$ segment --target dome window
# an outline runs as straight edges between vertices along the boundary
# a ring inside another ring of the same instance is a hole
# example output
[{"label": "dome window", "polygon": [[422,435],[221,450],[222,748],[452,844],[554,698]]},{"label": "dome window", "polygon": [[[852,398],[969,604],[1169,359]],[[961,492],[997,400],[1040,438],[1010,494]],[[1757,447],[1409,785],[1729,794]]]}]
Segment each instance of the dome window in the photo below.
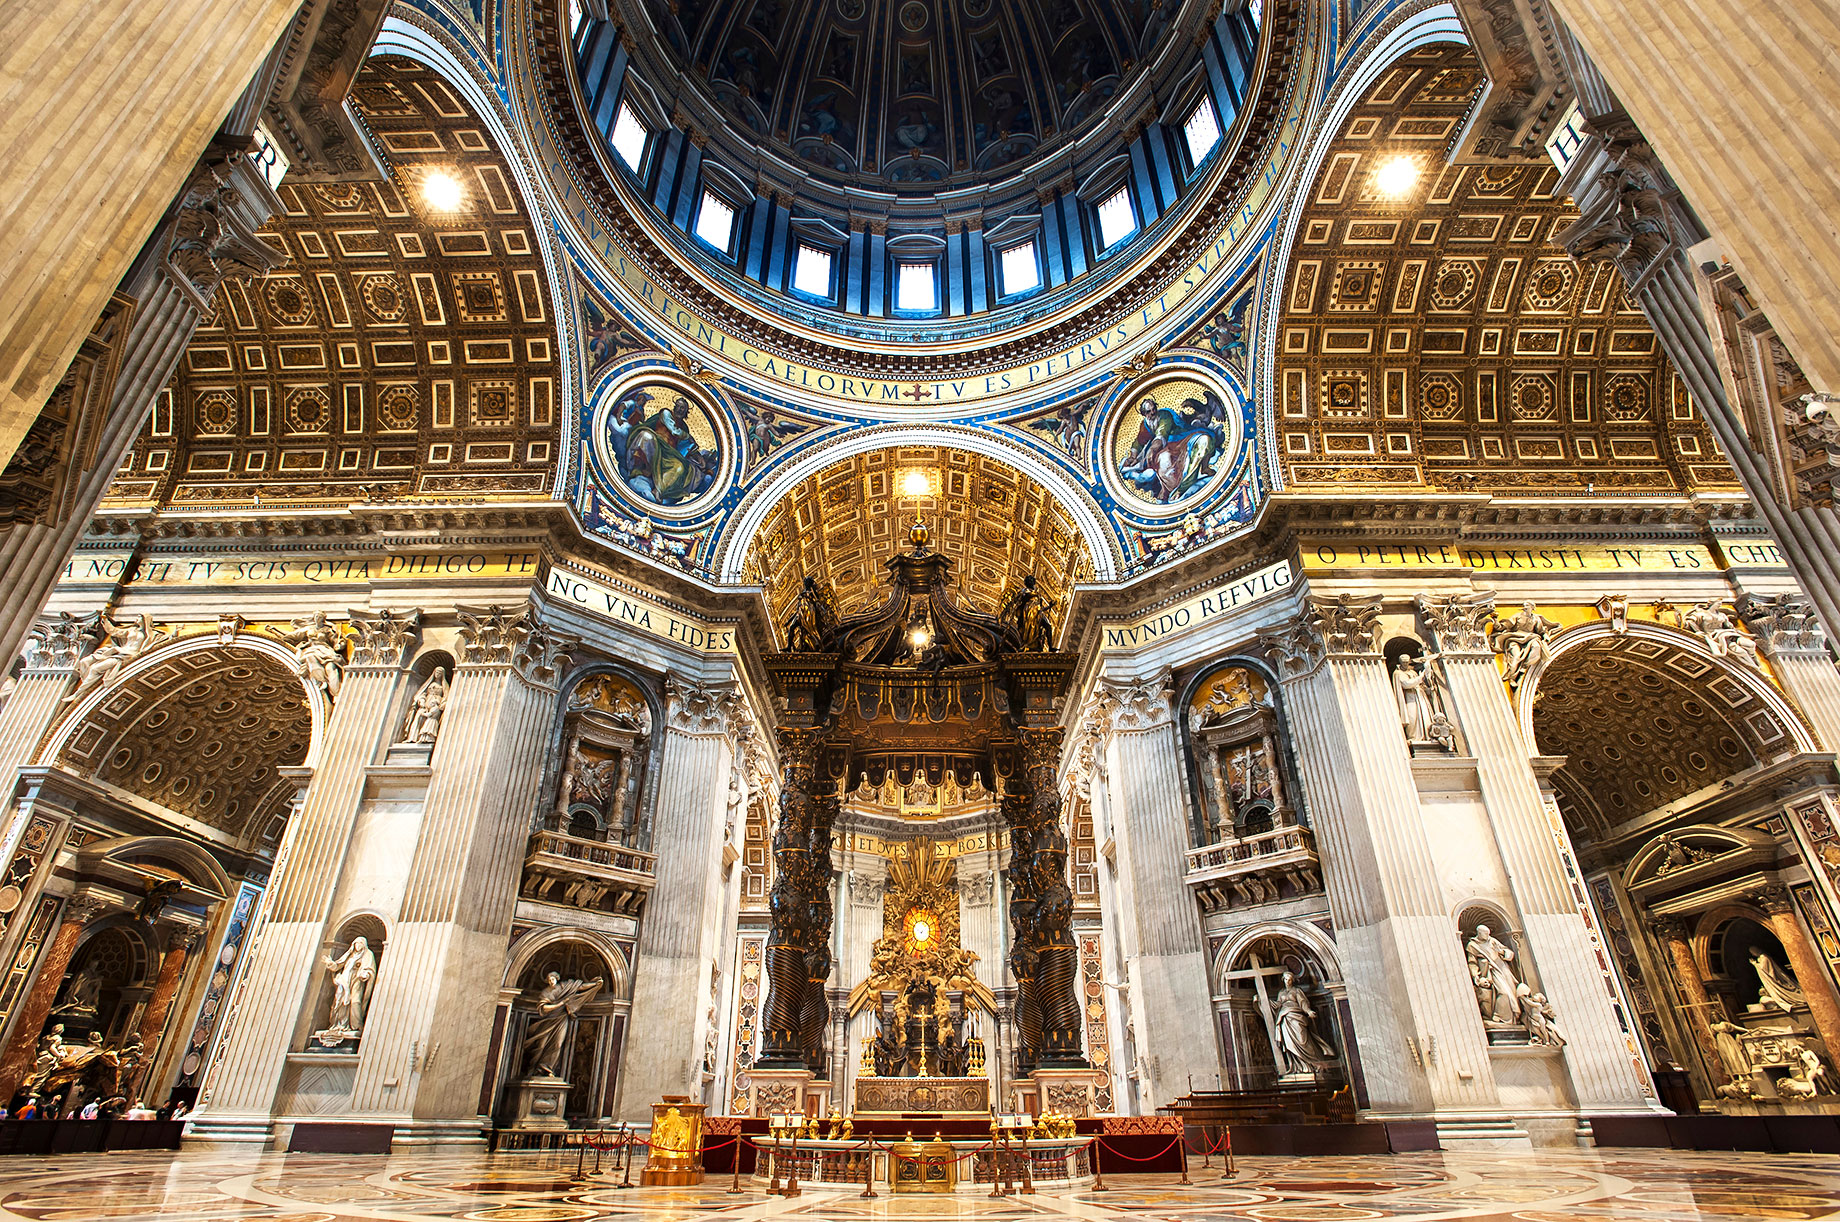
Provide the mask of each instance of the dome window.
[{"label": "dome window", "polygon": [[629,103],[622,101],[611,137],[612,147],[621,161],[635,174],[642,173],[645,156],[651,132]]},{"label": "dome window", "polygon": [[798,292],[809,296],[829,299],[832,295],[832,279],[833,255],[828,251],[809,245],[802,244],[798,247],[793,274],[793,288]]},{"label": "dome window", "polygon": [[1137,219],[1127,186],[1120,186],[1096,206],[1101,250],[1108,250],[1132,235],[1138,228]]},{"label": "dome window", "polygon": [[1192,165],[1199,166],[1218,144],[1221,138],[1220,125],[1211,100],[1203,96],[1184,125],[1185,138]]},{"label": "dome window", "polygon": [[904,262],[897,265],[896,309],[903,311],[931,311],[938,308],[936,265],[931,262]]},{"label": "dome window", "polygon": [[710,190],[704,190],[694,226],[695,236],[724,255],[731,253],[735,224],[736,210],[725,200]]},{"label": "dome window", "polygon": [[1002,249],[999,257],[1000,277],[1000,291],[1003,296],[1011,296],[1033,291],[1041,286],[1040,264],[1035,241],[1031,240]]}]

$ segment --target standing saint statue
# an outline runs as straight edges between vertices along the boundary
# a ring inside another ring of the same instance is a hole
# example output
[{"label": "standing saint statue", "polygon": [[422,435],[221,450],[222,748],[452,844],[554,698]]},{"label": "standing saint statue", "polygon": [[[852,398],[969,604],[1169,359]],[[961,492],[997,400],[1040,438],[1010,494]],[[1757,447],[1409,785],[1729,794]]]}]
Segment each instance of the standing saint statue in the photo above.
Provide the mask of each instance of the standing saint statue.
[{"label": "standing saint statue", "polygon": [[324,956],[322,964],[333,971],[332,980],[334,991],[326,1028],[316,1033],[314,1037],[323,1044],[331,1046],[360,1035],[366,1008],[369,989],[376,976],[377,960],[365,937],[355,937],[341,957]]},{"label": "standing saint statue", "polygon": [[287,633],[271,630],[271,634],[294,648],[301,671],[309,680],[324,690],[328,698],[336,699],[342,680],[342,670],[345,660],[345,637],[328,619],[324,611],[314,611],[308,616],[292,620]]},{"label": "standing saint statue", "polygon": [[557,970],[546,972],[546,986],[538,993],[535,1017],[531,1020],[523,1042],[527,1077],[554,1078],[581,1007],[601,989],[605,981],[599,977],[589,982],[578,979],[563,980]]},{"label": "standing saint statue", "polygon": [[1297,985],[1294,972],[1287,970],[1282,973],[1282,986],[1273,998],[1271,1022],[1278,1046],[1285,1061],[1283,1072],[1287,1075],[1308,1073],[1336,1061],[1336,1053],[1314,1032],[1314,1021],[1317,1016],[1304,989]]},{"label": "standing saint statue", "polygon": [[1805,995],[1796,978],[1759,947],[1751,945],[1746,956],[1759,977],[1760,997],[1755,1009],[1776,1008],[1786,1013],[1806,1005]]},{"label": "standing saint statue", "polygon": [[1392,679],[1403,731],[1409,744],[1418,745],[1439,744],[1450,750],[1454,745],[1454,732],[1444,704],[1441,682],[1431,664],[1438,660],[1439,654],[1430,652],[1421,659],[1414,654],[1405,654],[1400,658]]},{"label": "standing saint statue", "polygon": [[1493,936],[1488,926],[1479,924],[1466,944],[1466,955],[1478,1005],[1485,1023],[1496,1025],[1513,1025],[1521,1018],[1521,1003],[1518,995],[1519,981],[1512,964],[1516,953]]},{"label": "standing saint statue", "polygon": [[412,698],[405,720],[401,744],[430,745],[436,741],[448,696],[449,687],[444,667],[437,667]]}]

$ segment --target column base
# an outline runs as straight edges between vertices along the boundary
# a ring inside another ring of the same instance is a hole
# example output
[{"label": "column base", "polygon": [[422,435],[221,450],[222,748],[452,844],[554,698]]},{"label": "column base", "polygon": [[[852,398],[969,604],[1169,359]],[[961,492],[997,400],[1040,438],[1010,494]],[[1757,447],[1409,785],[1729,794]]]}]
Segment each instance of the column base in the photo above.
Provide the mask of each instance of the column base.
[{"label": "column base", "polygon": [[774,1113],[803,1112],[808,1088],[815,1078],[808,1068],[762,1068],[758,1066],[750,1071],[752,1083],[753,1116],[766,1116]]},{"label": "column base", "polygon": [[1446,1150],[1531,1149],[1534,1143],[1530,1134],[1511,1118],[1503,1118],[1438,1121],[1436,1130],[1440,1146]]},{"label": "column base", "polygon": [[1036,1086],[1041,1110],[1074,1117],[1085,1117],[1093,1115],[1093,1098],[1095,1090],[1095,1080],[1099,1075],[1090,1067],[1040,1066],[1033,1071],[1030,1078]]},{"label": "column base", "polygon": [[396,1125],[392,1140],[393,1147],[460,1149],[483,1149],[489,1144],[487,1133],[489,1122],[484,1116],[461,1120],[413,1120]]},{"label": "column base", "polygon": [[273,1120],[266,1116],[219,1116],[206,1114],[190,1121],[184,1133],[183,1146],[186,1150],[223,1150],[228,1151],[269,1150],[275,1148],[277,1133]]}]

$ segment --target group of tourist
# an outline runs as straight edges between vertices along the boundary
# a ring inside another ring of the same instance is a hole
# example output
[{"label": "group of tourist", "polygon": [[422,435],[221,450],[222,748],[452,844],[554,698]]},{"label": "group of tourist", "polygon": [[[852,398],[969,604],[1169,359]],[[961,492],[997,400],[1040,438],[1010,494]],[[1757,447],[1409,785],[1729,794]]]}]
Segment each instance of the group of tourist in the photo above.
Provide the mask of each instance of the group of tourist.
[{"label": "group of tourist", "polygon": [[65,1108],[63,1095],[43,1101],[34,1093],[15,1097],[10,1105],[0,1105],[0,1120],[162,1120],[182,1120],[191,1112],[187,1103],[168,1104],[157,1109],[147,1107],[138,1097],[130,1104],[123,1095],[105,1099],[93,1099],[81,1105]]}]

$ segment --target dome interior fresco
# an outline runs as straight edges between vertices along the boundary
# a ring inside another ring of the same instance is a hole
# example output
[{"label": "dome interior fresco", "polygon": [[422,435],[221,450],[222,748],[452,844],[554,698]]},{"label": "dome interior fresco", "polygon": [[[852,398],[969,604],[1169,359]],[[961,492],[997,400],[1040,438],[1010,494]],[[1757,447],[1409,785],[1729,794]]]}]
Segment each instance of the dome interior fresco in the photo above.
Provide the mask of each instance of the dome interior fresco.
[{"label": "dome interior fresco", "polygon": [[1557,657],[1540,675],[1532,721],[1540,754],[1567,756],[1567,762],[1554,775],[1554,784],[1569,826],[1582,843],[1598,842],[1618,826],[1794,748],[1786,729],[1754,693],[1698,652],[1650,640],[1612,637],[1593,641]]},{"label": "dome interior fresco", "polygon": [[[467,101],[434,71],[405,57],[370,59],[356,77],[352,102],[391,160],[391,177],[375,183],[279,184],[282,209],[260,236],[288,256],[282,268],[253,283],[230,280],[218,296],[216,314],[199,328],[110,492],[110,505],[248,503],[254,498],[325,504],[418,498],[533,498],[549,493],[558,456],[562,396],[556,322],[533,222],[509,167]],[[458,183],[458,206],[436,210],[425,186],[437,172]]]},{"label": "dome interior fresco", "polygon": [[644,5],[678,61],[740,130],[820,174],[896,192],[921,192],[1010,172],[1082,130],[1139,75],[1172,23],[1177,4],[1169,0],[681,0],[673,5]]},{"label": "dome interior fresco", "polygon": [[[907,547],[907,530],[917,517],[932,527],[932,549],[952,559],[957,598],[974,609],[994,616],[1009,584],[1033,572],[1043,593],[1064,611],[1071,584],[1091,578],[1092,563],[1084,542],[1063,506],[1045,487],[1000,461],[965,450],[928,446],[903,446],[869,452],[838,462],[801,481],[772,508],[755,537],[746,567],[749,579],[764,585],[776,624],[782,623],[805,576],[831,583],[840,610],[845,616],[878,605],[886,598],[885,561]],[[924,483],[926,495],[910,495]]]},{"label": "dome interior fresco", "polygon": [[[1297,223],[1276,331],[1275,415],[1286,482],[1295,487],[1348,483],[1546,495],[1650,495],[1737,488],[1731,469],[1613,264],[1575,261],[1556,241],[1579,216],[1571,200],[1555,193],[1560,173],[1552,164],[1445,164],[1445,150],[1469,115],[1486,79],[1473,52],[1460,44],[1434,43],[1406,53],[1382,73],[1351,113],[1327,153]],[[1381,171],[1394,171],[1403,157],[1410,186],[1400,195],[1382,190]]]}]

